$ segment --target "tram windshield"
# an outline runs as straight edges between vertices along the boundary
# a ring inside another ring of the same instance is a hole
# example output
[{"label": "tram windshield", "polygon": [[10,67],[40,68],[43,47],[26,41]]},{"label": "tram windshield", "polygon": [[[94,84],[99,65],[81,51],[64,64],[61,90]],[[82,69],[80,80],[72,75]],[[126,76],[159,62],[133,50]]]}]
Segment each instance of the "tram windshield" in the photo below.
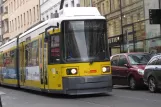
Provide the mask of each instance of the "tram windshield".
[{"label": "tram windshield", "polygon": [[65,58],[67,62],[71,62],[86,61],[100,61],[109,60],[109,56],[107,46],[107,41],[106,28],[106,24],[105,20],[87,20],[85,21],[68,21],[64,22],[64,27],[65,53]]}]

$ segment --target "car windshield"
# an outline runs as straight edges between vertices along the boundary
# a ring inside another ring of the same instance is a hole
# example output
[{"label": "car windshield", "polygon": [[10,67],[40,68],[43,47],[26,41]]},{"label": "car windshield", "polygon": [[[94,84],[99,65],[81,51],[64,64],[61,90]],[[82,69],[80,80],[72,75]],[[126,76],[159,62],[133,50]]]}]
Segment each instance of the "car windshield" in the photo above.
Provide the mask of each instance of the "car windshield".
[{"label": "car windshield", "polygon": [[129,60],[132,66],[133,65],[146,65],[151,58],[151,55],[149,54],[130,54],[132,55],[128,55]]}]

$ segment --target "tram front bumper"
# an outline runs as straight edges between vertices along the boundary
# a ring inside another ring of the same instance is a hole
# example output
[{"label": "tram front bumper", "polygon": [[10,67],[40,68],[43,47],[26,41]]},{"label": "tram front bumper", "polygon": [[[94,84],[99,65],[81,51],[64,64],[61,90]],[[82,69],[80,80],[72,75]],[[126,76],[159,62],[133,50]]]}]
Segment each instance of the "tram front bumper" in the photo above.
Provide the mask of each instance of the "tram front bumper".
[{"label": "tram front bumper", "polygon": [[102,76],[92,76],[76,77],[64,77],[63,80],[63,85],[64,93],[70,95],[76,95],[87,94],[91,94],[104,93],[111,92],[112,90],[112,76],[110,75],[106,75]]}]

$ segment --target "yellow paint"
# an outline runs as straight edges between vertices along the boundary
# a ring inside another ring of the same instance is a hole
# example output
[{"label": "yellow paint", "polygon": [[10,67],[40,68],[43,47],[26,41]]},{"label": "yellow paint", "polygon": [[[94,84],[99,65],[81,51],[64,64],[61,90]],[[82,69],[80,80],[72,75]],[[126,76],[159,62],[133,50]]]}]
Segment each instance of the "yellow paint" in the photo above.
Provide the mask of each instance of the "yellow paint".
[{"label": "yellow paint", "polygon": [[62,32],[61,31],[60,29],[56,29],[54,30],[55,31],[51,30],[49,32],[50,35],[58,33]]},{"label": "yellow paint", "polygon": [[6,53],[16,49],[18,47],[15,46],[13,47],[12,47],[9,49],[2,52],[5,53]]},{"label": "yellow paint", "polygon": [[3,83],[14,85],[16,85],[18,81],[15,79],[3,79]]},{"label": "yellow paint", "polygon": [[[51,89],[62,90],[63,86],[62,88],[62,71],[60,63],[59,65],[48,65],[48,69],[49,81],[49,89]],[[52,72],[52,68],[56,69],[55,70],[55,72]]]},{"label": "yellow paint", "polygon": [[[60,64],[52,65],[48,65],[49,83],[49,89],[54,89],[61,90],[63,89],[62,85],[63,87],[62,78],[65,77],[71,77],[86,76],[94,76],[107,75],[111,74],[111,70],[110,68],[110,72],[106,73],[103,73],[102,71],[102,67],[108,66],[111,67],[110,64],[110,62],[94,62],[94,63],[90,65],[89,63],[83,63],[67,64]],[[67,75],[66,70],[70,68],[76,68],[78,71],[79,72],[75,75]],[[91,73],[90,70],[95,70],[98,72]]]}]

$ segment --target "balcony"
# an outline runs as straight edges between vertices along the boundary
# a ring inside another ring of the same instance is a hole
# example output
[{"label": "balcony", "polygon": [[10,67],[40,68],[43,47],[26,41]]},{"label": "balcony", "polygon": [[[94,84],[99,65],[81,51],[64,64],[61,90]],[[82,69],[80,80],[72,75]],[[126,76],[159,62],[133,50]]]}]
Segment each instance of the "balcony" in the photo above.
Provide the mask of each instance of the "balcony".
[{"label": "balcony", "polygon": [[4,11],[2,15],[2,20],[8,19],[8,7],[6,7],[5,6]]},{"label": "balcony", "polygon": [[8,13],[3,13],[2,18],[2,20],[8,19]]},{"label": "balcony", "polygon": [[7,0],[2,0],[3,5]]},{"label": "balcony", "polygon": [[8,19],[6,19],[2,21],[2,34],[8,33],[9,32],[9,28]]}]

